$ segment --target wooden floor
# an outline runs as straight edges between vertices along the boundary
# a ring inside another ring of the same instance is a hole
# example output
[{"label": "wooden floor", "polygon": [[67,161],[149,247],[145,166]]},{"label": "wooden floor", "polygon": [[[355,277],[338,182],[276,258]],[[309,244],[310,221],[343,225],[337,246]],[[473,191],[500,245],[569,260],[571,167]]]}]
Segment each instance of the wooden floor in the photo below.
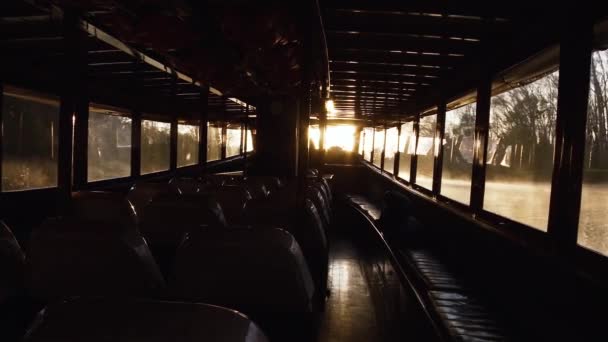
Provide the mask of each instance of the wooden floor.
[{"label": "wooden floor", "polygon": [[381,341],[378,325],[368,286],[361,270],[354,246],[350,241],[343,239],[333,240],[330,250],[329,285],[331,293],[326,304],[326,309],[322,316],[318,342],[338,342]]}]

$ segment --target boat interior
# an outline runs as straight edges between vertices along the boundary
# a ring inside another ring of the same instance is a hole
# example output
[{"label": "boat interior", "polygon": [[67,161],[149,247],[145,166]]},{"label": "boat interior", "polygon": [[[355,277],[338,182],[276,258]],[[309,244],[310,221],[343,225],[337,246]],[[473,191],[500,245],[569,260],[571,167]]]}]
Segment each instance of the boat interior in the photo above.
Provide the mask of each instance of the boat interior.
[{"label": "boat interior", "polygon": [[390,1],[336,0],[263,1],[173,0],[1,0],[0,9],[0,340],[36,342],[85,341],[219,341],[242,342],[293,341],[309,342],[372,341],[608,341],[603,313],[608,304],[608,9],[597,1],[547,5],[520,1],[476,3],[439,0]]}]

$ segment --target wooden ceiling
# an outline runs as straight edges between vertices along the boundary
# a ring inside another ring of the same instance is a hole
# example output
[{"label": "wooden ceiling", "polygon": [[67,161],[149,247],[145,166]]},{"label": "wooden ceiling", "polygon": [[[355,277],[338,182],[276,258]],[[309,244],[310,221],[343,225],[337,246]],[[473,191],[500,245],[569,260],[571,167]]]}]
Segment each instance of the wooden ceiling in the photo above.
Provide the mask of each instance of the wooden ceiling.
[{"label": "wooden ceiling", "polygon": [[[321,0],[322,15],[327,39],[331,80],[331,97],[334,101],[337,117],[396,116],[406,115],[432,102],[451,83],[472,81],[467,75],[459,81],[458,76],[468,73],[477,74],[483,63],[482,52],[490,46],[495,47],[500,44],[511,46],[509,42],[520,37],[518,34],[525,31],[530,18],[535,18],[533,27],[551,17],[552,11],[527,5],[525,12],[517,2],[489,2],[485,5],[456,1],[435,0],[419,1],[395,1]],[[539,38],[537,43],[542,44],[544,40]]]}]

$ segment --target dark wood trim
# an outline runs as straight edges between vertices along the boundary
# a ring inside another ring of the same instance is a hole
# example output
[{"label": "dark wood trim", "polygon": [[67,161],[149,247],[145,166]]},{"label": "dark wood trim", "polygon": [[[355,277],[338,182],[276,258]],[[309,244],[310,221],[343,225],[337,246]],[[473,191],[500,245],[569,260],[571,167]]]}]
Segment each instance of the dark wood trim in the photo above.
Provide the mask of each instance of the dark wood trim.
[{"label": "dark wood trim", "polygon": [[227,138],[227,134],[226,105],[226,97],[222,95],[221,100],[221,104],[222,108],[221,115],[221,121],[222,126],[221,133],[222,138],[221,141],[221,154],[220,159],[222,160],[226,159]]},{"label": "dark wood trim", "polygon": [[[170,164],[169,168],[172,172],[177,169],[178,133],[178,113],[174,112],[171,116],[170,127]],[[172,106],[174,109],[177,102],[177,75],[172,75],[171,85],[172,91],[171,96],[171,100],[174,105]]]},{"label": "dark wood trim", "polygon": [[249,106],[247,103],[245,111],[244,129],[243,131],[244,136],[243,145],[244,170],[243,169],[244,175],[247,175],[247,158],[248,141],[249,117]]},{"label": "dark wood trim", "polygon": [[[435,135],[436,137],[433,144],[433,148],[436,149],[437,153],[435,156],[434,163],[433,180],[432,191],[435,196],[439,195],[441,191],[441,186],[443,163],[443,147],[442,143],[444,138],[445,131],[446,109],[446,103],[445,99],[441,99],[437,106],[437,115],[436,130]],[[435,146],[438,142],[439,146]]]},{"label": "dark wood trim", "polygon": [[[5,132],[4,131],[4,122],[3,118],[4,104],[4,81],[2,75],[0,75],[0,133]],[[2,184],[3,176],[3,154],[4,150],[3,141],[4,135],[0,134],[0,194],[3,190]]]},{"label": "dark wood trim", "polygon": [[587,18],[581,18],[578,25],[564,29],[561,41],[557,117],[553,175],[549,219],[548,233],[561,248],[568,254],[573,251],[576,246],[580,211],[585,145],[585,136],[590,79],[590,74],[593,38],[593,22]]},{"label": "dark wood trim", "polygon": [[417,164],[418,158],[416,153],[417,151],[418,140],[419,134],[419,128],[420,114],[417,114],[414,120],[413,121],[413,126],[415,137],[415,141],[414,152],[410,157],[410,179],[408,180],[409,184],[415,184],[416,182],[416,176]]},{"label": "dark wood trim", "polygon": [[473,212],[480,213],[483,207],[485,187],[487,150],[489,130],[489,122],[492,91],[492,76],[491,69],[487,64],[483,71],[482,69],[477,91],[476,111],[473,159],[470,204]]},{"label": "dark wood trim", "polygon": [[65,54],[61,65],[63,77],[59,82],[60,94],[60,101],[58,151],[58,186],[62,195],[64,200],[68,200],[71,195],[73,183],[73,137],[73,115],[75,115],[84,85],[84,70],[82,68],[82,58],[80,54],[83,33],[79,27],[79,14],[72,11],[65,11],[63,18],[62,29],[64,37],[63,48]]},{"label": "dark wood trim", "polygon": [[141,170],[141,126],[142,116],[140,112],[134,109],[131,113],[132,120],[131,137],[131,177],[135,179],[140,176]]},{"label": "dark wood trim", "polygon": [[380,168],[383,172],[384,171],[385,155],[386,157],[385,151],[386,153],[386,138],[387,128],[386,121],[383,126],[384,132],[384,137],[383,146],[381,154]]},{"label": "dark wood trim", "polygon": [[370,158],[369,162],[373,164],[372,165],[374,164],[374,159],[375,141],[375,133],[376,129],[375,124],[375,120],[373,120],[372,123],[372,145],[371,149]]},{"label": "dark wood trim", "polygon": [[398,175],[400,164],[401,150],[400,152],[401,139],[402,127],[402,123],[400,120],[397,127],[398,131],[397,151],[394,158],[393,175],[398,178]]},{"label": "dark wood trim", "polygon": [[206,170],[207,162],[207,150],[208,128],[208,109],[209,89],[208,84],[204,84],[206,85],[201,86],[200,92],[201,92],[200,98],[199,119],[199,164],[203,166],[203,172],[207,171]]}]

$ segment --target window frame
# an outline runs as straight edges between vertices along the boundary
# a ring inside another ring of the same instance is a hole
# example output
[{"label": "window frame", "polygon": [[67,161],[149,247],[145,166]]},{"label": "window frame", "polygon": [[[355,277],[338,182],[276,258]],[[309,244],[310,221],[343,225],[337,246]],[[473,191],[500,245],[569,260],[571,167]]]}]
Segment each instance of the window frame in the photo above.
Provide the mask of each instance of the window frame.
[{"label": "window frame", "polygon": [[[171,136],[173,127],[172,127],[170,118],[162,117],[158,115],[147,114],[143,114],[139,119],[140,129],[140,137],[139,160],[140,162],[139,175],[138,177],[143,179],[171,173],[173,170],[171,166],[172,149],[171,148]],[[163,170],[146,173],[142,173],[142,155],[143,145],[141,142],[143,138],[143,121],[148,121],[164,123],[169,125],[169,164],[167,169]]]},{"label": "window frame", "polygon": [[[137,120],[134,116],[132,112],[123,108],[92,102],[88,102],[88,113],[86,129],[87,135],[87,148],[85,162],[87,171],[85,175],[86,179],[85,184],[89,185],[110,184],[114,182],[119,182],[132,179],[133,171],[132,169],[133,165],[133,151],[134,147],[133,128]],[[127,117],[131,119],[131,133],[130,164],[129,169],[131,173],[127,176],[95,180],[89,181],[88,176],[89,160],[88,149],[89,127],[91,107],[118,113],[120,114],[103,114],[106,115],[110,115],[114,116]]]},{"label": "window frame", "polygon": [[0,128],[3,133],[4,127],[4,92],[16,92],[18,97],[26,99],[31,98],[33,101],[49,105],[56,105],[58,109],[57,119],[57,159],[56,168],[57,166],[56,184],[51,186],[11,190],[4,190],[2,187],[2,180],[4,176],[3,166],[5,157],[4,152],[4,134],[0,134],[0,194],[11,194],[35,192],[40,192],[59,191],[61,187],[60,181],[61,175],[60,167],[62,162],[59,160],[61,130],[61,98],[53,94],[36,90],[26,87],[18,86],[11,84],[5,83],[0,80]]}]

